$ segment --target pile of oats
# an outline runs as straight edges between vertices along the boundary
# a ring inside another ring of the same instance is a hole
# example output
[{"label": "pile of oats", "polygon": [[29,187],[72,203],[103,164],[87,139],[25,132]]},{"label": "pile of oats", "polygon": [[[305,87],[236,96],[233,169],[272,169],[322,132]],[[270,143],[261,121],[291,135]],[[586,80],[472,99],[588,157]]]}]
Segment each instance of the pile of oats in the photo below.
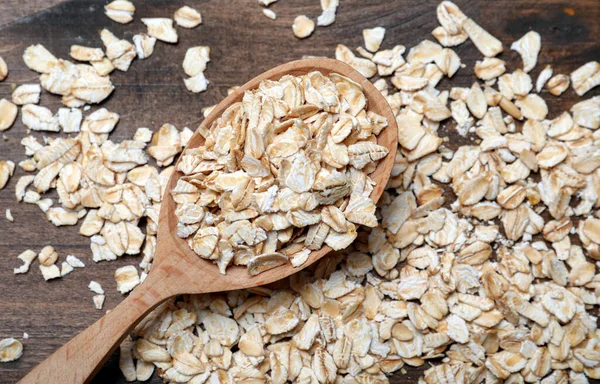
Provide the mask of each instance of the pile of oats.
[{"label": "pile of oats", "polygon": [[388,148],[377,144],[377,136],[387,125],[386,118],[368,110],[367,100],[360,85],[345,77],[335,73],[324,75],[319,71],[298,77],[287,75],[277,81],[265,80],[255,90],[245,91],[242,101],[232,105],[204,132],[205,144],[199,147],[185,150],[177,167],[183,175],[170,192],[177,205],[176,214],[178,218],[177,235],[187,240],[190,247],[201,257],[215,262],[223,275],[230,264],[247,266],[249,274],[254,275],[289,262],[298,267],[305,263],[311,251],[321,249],[325,244],[336,250],[345,248],[356,239],[358,225],[377,227],[376,206],[369,197],[376,183],[368,176],[388,153]]},{"label": "pile of oats", "polygon": [[[136,327],[134,340],[124,343],[126,360],[122,365],[128,379],[145,378],[149,361],[167,382],[237,382],[386,383],[388,374],[441,358],[443,363],[430,367],[419,381],[428,383],[533,382],[587,382],[588,378],[600,378],[600,352],[596,321],[590,310],[599,304],[595,258],[600,257],[600,219],[596,218],[599,158],[595,130],[600,127],[600,99],[597,95],[551,117],[543,99],[533,91],[533,81],[528,74],[536,65],[542,41],[538,33],[530,32],[510,46],[522,56],[523,67],[508,74],[506,62],[494,57],[504,49],[501,42],[465,15],[452,2],[443,2],[436,11],[441,25],[432,32],[439,43],[426,40],[407,51],[403,45],[380,51],[385,32],[381,27],[364,31],[365,47],[357,55],[340,44],[335,55],[367,76],[389,77],[397,91],[391,93],[385,78],[374,82],[394,108],[399,126],[399,148],[392,178],[378,208],[379,227],[359,229],[353,244],[274,286],[217,294],[180,297],[162,305]],[[551,66],[546,67],[536,85],[557,97],[571,85],[581,95],[599,83],[597,65],[594,61],[569,74],[552,76]],[[469,88],[435,89],[438,82],[464,68],[452,47],[470,39],[484,56],[473,69],[478,81]],[[442,123],[475,141],[451,151],[438,133]],[[135,376],[132,355],[143,374]]]}]

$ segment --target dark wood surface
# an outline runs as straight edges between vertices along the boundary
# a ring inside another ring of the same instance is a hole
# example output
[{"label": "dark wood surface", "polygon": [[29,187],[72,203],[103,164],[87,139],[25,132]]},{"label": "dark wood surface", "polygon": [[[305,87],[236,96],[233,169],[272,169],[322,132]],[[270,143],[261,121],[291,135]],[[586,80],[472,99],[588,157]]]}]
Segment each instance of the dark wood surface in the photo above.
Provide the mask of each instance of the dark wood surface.
[{"label": "dark wood surface", "polygon": [[[409,48],[424,39],[434,40],[430,33],[437,25],[435,11],[438,1],[360,0],[342,0],[336,22],[331,26],[317,29],[309,39],[298,40],[292,35],[291,25],[295,16],[302,14],[315,18],[321,13],[317,0],[283,0],[270,6],[279,16],[275,22],[264,17],[256,0],[170,1],[162,0],[135,2],[138,9],[133,23],[125,26],[112,22],[103,15],[103,0],[69,1],[38,13],[59,0],[9,0],[0,3],[0,54],[9,65],[9,77],[0,84],[0,98],[10,98],[11,85],[38,81],[38,75],[28,70],[21,60],[23,50],[30,44],[41,43],[58,57],[67,58],[70,45],[77,44],[102,47],[98,31],[106,26],[118,36],[130,39],[134,34],[145,30],[140,17],[169,17],[183,4],[196,7],[203,15],[203,25],[193,30],[179,29],[180,42],[176,45],[157,43],[154,55],[147,60],[134,62],[128,73],[115,73],[112,78],[117,90],[102,106],[121,115],[121,121],[111,136],[115,140],[130,138],[136,128],[144,126],[156,130],[165,122],[194,129],[202,119],[201,108],[216,103],[226,95],[227,88],[245,83],[249,79],[274,66],[306,55],[333,56],[336,44],[343,43],[352,48],[362,44],[362,29],[381,25],[388,30],[382,48],[402,44]],[[0,337],[22,337],[23,331],[29,334],[23,357],[16,362],[0,364],[0,383],[14,383],[35,365],[101,316],[104,312],[94,309],[87,285],[92,279],[101,283],[107,293],[105,310],[115,307],[123,297],[116,291],[113,273],[120,266],[139,263],[140,257],[124,257],[114,262],[92,263],[88,239],[78,235],[76,227],[57,228],[47,222],[42,212],[35,206],[16,202],[14,196],[15,182],[25,173],[19,168],[0,196]],[[545,64],[552,64],[556,73],[569,73],[586,62],[600,59],[600,2],[596,0],[564,1],[458,1],[462,10],[503,42],[505,51],[500,57],[508,62],[510,71],[521,65],[518,53],[509,50],[510,44],[532,28],[542,35],[542,48],[536,69],[531,73],[534,80]],[[27,248],[39,251],[44,245],[54,245],[63,260],[67,254],[74,254],[86,262],[86,268],[76,270],[65,278],[44,283],[36,263],[27,275],[12,275],[12,269],[21,264],[15,257]],[[184,86],[181,64],[187,48],[198,45],[211,46],[211,59],[205,74],[211,83],[206,92],[198,95],[189,93]],[[467,67],[458,71],[451,83],[444,79],[438,88],[447,89],[450,84],[468,86],[474,81],[473,65],[482,55],[468,42],[455,49]],[[5,135],[8,140],[0,140],[0,159],[9,159],[15,162],[25,159],[23,147],[18,143],[26,133],[20,119]],[[117,356],[113,356],[95,379],[94,383],[125,383],[117,365]],[[579,99],[570,88],[559,100],[543,92],[553,118]],[[407,368],[408,374],[397,374],[390,379],[394,383],[416,382],[421,370]],[[43,92],[41,104],[56,111],[60,104],[60,98]],[[453,134],[451,129],[442,129],[440,136],[449,136],[452,147],[468,141]],[[14,224],[4,218],[5,208],[10,208],[15,218]],[[586,96],[600,94],[597,88]],[[163,382],[155,376],[151,383]]]}]

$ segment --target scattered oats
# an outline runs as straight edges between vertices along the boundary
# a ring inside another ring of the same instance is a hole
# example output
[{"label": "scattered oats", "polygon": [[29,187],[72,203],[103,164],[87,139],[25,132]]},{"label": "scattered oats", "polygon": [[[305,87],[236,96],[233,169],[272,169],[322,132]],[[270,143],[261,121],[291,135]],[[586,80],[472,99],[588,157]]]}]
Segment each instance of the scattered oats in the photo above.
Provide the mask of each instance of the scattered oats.
[{"label": "scattered oats", "polygon": [[83,131],[91,132],[97,134],[106,134],[112,132],[119,120],[119,115],[115,113],[107,111],[104,107],[95,111],[84,119],[81,129]]},{"label": "scattered oats", "polygon": [[168,18],[141,18],[142,22],[146,25],[148,29],[147,34],[161,41],[169,43],[177,43],[178,39],[177,33],[173,26],[173,20]]},{"label": "scattered oats", "polygon": [[546,85],[548,89],[549,93],[555,96],[560,96],[563,92],[567,90],[570,84],[570,80],[568,76],[563,74],[559,74],[549,79]]},{"label": "scattered oats", "polygon": [[317,26],[329,26],[335,22],[336,12],[339,5],[339,0],[321,0],[322,13],[317,19]]},{"label": "scattered oats", "polygon": [[[146,149],[161,167],[171,165],[193,132],[166,124],[155,134],[140,127],[133,139],[117,143],[107,139],[117,119],[107,110],[88,120],[76,138],[24,138],[21,142],[29,158],[19,165],[38,174],[20,178],[14,194],[53,214],[63,212],[82,222],[80,233],[90,237],[93,261],[110,260],[142,251],[141,274],[132,266],[120,268],[115,275],[119,291],[129,291],[147,276],[154,257],[160,203],[170,175],[176,170],[184,173],[171,193],[177,204],[178,231],[202,257],[215,261],[223,274],[229,265],[247,266],[253,275],[285,263],[301,266],[311,251],[327,244],[339,250],[275,287],[179,297],[160,305],[135,327],[134,338],[123,342],[120,365],[127,379],[145,381],[155,372],[167,382],[387,383],[387,374],[439,358],[425,373],[421,383],[503,382],[582,383],[598,376],[598,335],[594,313],[598,303],[597,268],[600,251],[600,216],[597,190],[600,161],[595,130],[600,127],[600,95],[578,102],[569,111],[550,111],[540,97],[530,94],[534,84],[527,71],[535,66],[538,35],[531,31],[511,46],[523,56],[523,69],[506,74],[506,63],[493,57],[503,49],[501,43],[477,26],[450,1],[442,1],[437,8],[438,27],[432,33],[440,44],[427,40],[411,48],[405,62],[403,45],[372,54],[360,48],[358,56],[341,44],[334,55],[367,76],[388,76],[398,91],[388,87],[386,78],[375,82],[393,108],[399,127],[399,148],[389,183],[377,207],[367,198],[375,186],[367,175],[382,155],[375,138],[387,122],[369,110],[361,87],[342,76],[313,74],[265,82],[201,133],[207,140],[202,147],[184,152],[178,165],[159,170],[147,164]],[[27,66],[46,75],[40,80],[52,92],[63,92],[63,104],[77,108],[110,95],[110,79],[98,80],[114,68],[108,59],[91,62],[96,70],[57,59],[41,46],[31,46],[24,56]],[[438,82],[462,66],[455,52],[445,48],[463,43],[469,36],[486,57],[475,64],[475,74],[487,84],[436,90]],[[156,39],[142,35],[132,44],[103,32],[103,40],[115,64],[122,67],[138,53],[141,58]],[[571,82],[582,94],[597,84],[598,63],[592,62],[574,72]],[[544,86],[561,94],[570,80],[546,67],[535,82],[538,94]],[[84,264],[70,255],[60,269],[51,253],[39,263],[54,278]],[[446,143],[439,124],[450,116],[470,144]],[[64,131],[78,128],[82,114],[63,107],[55,118]],[[322,0],[318,25],[334,22],[338,0]],[[28,250],[18,257],[23,263],[14,273],[26,273],[37,254]],[[0,161],[0,179],[5,185],[15,164]],[[38,195],[56,188],[59,211],[50,209],[53,202]],[[96,294],[93,303],[100,309],[105,296]],[[64,74],[94,79],[83,84]],[[100,85],[96,94],[81,85]],[[366,231],[354,223],[375,226]]]},{"label": "scattered oats", "polygon": [[502,43],[497,39],[482,28],[471,19],[467,17],[462,24],[462,28],[480,52],[486,57],[494,57],[503,51]]},{"label": "scattered oats", "polygon": [[21,260],[23,263],[19,268],[14,268],[13,273],[16,274],[20,274],[27,273],[29,270],[31,264],[35,259],[38,256],[37,253],[31,250],[26,250],[16,257]]},{"label": "scattered oats", "polygon": [[59,132],[60,130],[57,117],[53,115],[51,111],[47,108],[31,104],[28,104],[22,107],[21,112],[22,113],[21,118],[24,125],[28,128],[35,131],[44,131]]},{"label": "scattered oats", "polygon": [[596,96],[594,97],[580,102],[574,105],[571,109],[573,115],[573,119],[575,123],[584,127],[591,129],[598,129],[600,126],[600,96]]},{"label": "scattered oats", "polygon": [[[110,73],[114,71],[115,67],[111,61],[106,57],[105,57],[98,61],[92,61],[91,64],[96,71],[100,76],[106,76],[110,74]],[[71,105],[71,107],[80,107],[77,105]],[[134,36],[134,40],[135,42],[135,38],[138,35]],[[64,104],[68,107],[70,105]],[[141,57],[139,58],[143,58],[145,57]]]},{"label": "scattered oats", "polygon": [[0,341],[0,362],[9,362],[14,361],[18,359],[22,356],[23,350],[23,345],[17,340],[13,338],[7,338]]},{"label": "scattered oats", "polygon": [[16,119],[18,112],[18,107],[9,101],[5,99],[0,99],[0,131],[4,131],[10,128],[13,124]]},{"label": "scattered oats", "polygon": [[577,95],[581,96],[588,92],[591,89],[600,84],[600,63],[596,61],[592,61],[594,62],[589,62],[576,70],[572,72],[570,76],[572,85],[577,94]]},{"label": "scattered oats", "polygon": [[14,222],[14,219],[10,210],[11,209],[6,209],[6,219],[11,222]]},{"label": "scattered oats", "polygon": [[380,27],[376,27],[371,29],[363,29],[362,33],[364,40],[366,49],[371,52],[376,52],[378,51],[383,40],[386,32],[385,28]]},{"label": "scattered oats", "polygon": [[177,24],[178,25],[185,28],[194,28],[202,23],[201,14],[196,10],[188,6],[184,6],[176,11],[174,15],[174,19]]},{"label": "scattered oats", "polygon": [[130,1],[124,0],[115,0],[105,6],[105,12],[106,16],[116,22],[123,24],[127,24],[133,20],[133,16],[136,10],[134,5]]},{"label": "scattered oats", "polygon": [[76,225],[79,219],[79,218],[76,212],[67,210],[61,207],[57,207],[53,208],[49,208],[46,212],[46,219],[56,226],[69,226]]},{"label": "scattered oats", "polygon": [[505,62],[502,60],[495,58],[484,58],[484,61],[477,61],[475,65],[475,73],[478,78],[485,81],[491,80],[496,78],[502,75],[506,71]]},{"label": "scattered oats", "polygon": [[8,75],[8,68],[6,62],[2,59],[4,58],[0,57],[0,82],[5,80]]},{"label": "scattered oats", "polygon": [[47,246],[43,248],[38,256],[38,259],[41,265],[46,266],[50,266],[54,264],[55,264],[58,259],[58,254],[52,246]]},{"label": "scattered oats", "polygon": [[96,309],[101,310],[102,310],[105,299],[105,295],[101,294],[97,295],[94,295],[93,298],[93,302]]},{"label": "scattered oats", "polygon": [[310,19],[304,15],[300,15],[295,18],[292,27],[295,36],[301,39],[305,38],[311,35],[315,28],[315,22]]},{"label": "scattered oats", "polygon": [[540,73],[536,81],[536,90],[539,94],[547,82],[552,76],[553,74],[553,70],[551,66],[550,65],[546,65],[546,66]]},{"label": "scattered oats", "polygon": [[210,47],[206,46],[196,46],[188,49],[185,56],[183,63],[183,67],[184,71],[187,75],[191,77],[195,76],[200,73],[205,71],[207,63],[210,61]]},{"label": "scattered oats", "polygon": [[90,281],[88,288],[93,292],[100,295],[104,295],[104,293],[105,293],[100,284],[95,281]]},{"label": "scattered oats", "polygon": [[368,59],[360,58],[356,57],[349,48],[341,44],[336,47],[335,55],[336,59],[344,62],[351,66],[358,71],[367,78],[374,76],[377,72],[377,65]]},{"label": "scattered oats", "polygon": [[445,47],[452,47],[457,46],[465,42],[468,38],[468,34],[463,30],[458,33],[454,35],[449,33],[444,27],[438,25],[432,32],[432,34],[441,45]]},{"label": "scattered oats", "polygon": [[45,198],[47,199],[41,199],[35,203],[39,206],[38,207],[44,212],[47,212],[53,204],[53,202],[51,199]]},{"label": "scattered oats", "polygon": [[157,40],[156,38],[143,33],[139,34],[133,36],[132,40],[133,40],[138,59],[145,59],[152,55],[154,50],[155,44]]},{"label": "scattered oats", "polygon": [[47,50],[46,48],[39,44],[28,47],[25,51],[23,55],[23,59],[25,63],[28,68],[39,73],[49,73],[58,63],[58,59]]},{"label": "scattered oats", "polygon": [[155,133],[154,133],[151,144],[147,150],[148,154],[156,159],[159,166],[168,166],[174,161],[174,157],[182,150],[181,140],[177,128],[170,124],[165,124]]},{"label": "scattered oats", "polygon": [[58,278],[62,276],[61,275],[59,267],[53,264],[49,266],[39,265],[40,270],[45,281]]},{"label": "scattered oats", "polygon": [[71,265],[64,261],[61,264],[61,269],[60,273],[61,277],[63,277],[72,272],[74,269]]},{"label": "scattered oats", "polygon": [[[35,177],[31,175],[26,175],[28,176],[23,176],[19,178],[15,187],[15,195],[18,202],[22,201],[24,197],[26,192],[26,188],[34,181]],[[4,169],[8,166],[4,164],[8,163],[9,169],[14,169],[14,163],[10,162],[3,163],[3,161],[0,161],[0,170],[3,170],[0,173],[0,186],[3,180],[8,180],[8,177],[3,176],[8,174],[6,172]],[[11,170],[8,175],[12,175],[12,170]],[[4,181],[4,185],[7,183]]]},{"label": "scattered oats", "polygon": [[526,96],[518,98],[515,104],[521,111],[522,115],[526,118],[540,121],[546,118],[548,111],[547,106],[545,102],[542,98],[535,94],[530,94]]},{"label": "scattered oats", "polygon": [[435,59],[436,64],[442,72],[442,73],[451,79],[460,67],[461,63],[460,59],[456,53],[452,49],[448,48],[444,48]]},{"label": "scattered oats", "polygon": [[272,20],[276,20],[277,16],[276,13],[272,10],[265,8],[263,8],[262,11],[263,14],[268,18]]},{"label": "scattered oats", "polygon": [[487,103],[483,92],[478,82],[472,84],[472,86],[467,96],[466,101],[467,106],[475,118],[482,119],[487,111]]},{"label": "scattered oats", "polygon": [[86,103],[93,103],[91,104],[99,103],[108,97],[112,92],[114,88],[109,77],[100,76],[96,71],[85,71],[84,73],[80,72],[80,76],[76,79],[71,88],[73,96],[81,100]]},{"label": "scattered oats", "polygon": [[530,31],[522,37],[511,45],[510,49],[518,52],[521,56],[523,63],[523,71],[527,73],[531,71],[535,66],[537,62],[538,55],[540,51],[541,47],[541,37],[536,31]]},{"label": "scattered oats", "polygon": [[72,255],[67,255],[66,260],[66,261],[71,267],[76,268],[81,268],[85,267],[85,265],[81,260],[76,257]]},{"label": "scattered oats", "polygon": [[[127,71],[136,56],[136,48],[128,41],[119,39],[107,29],[103,29],[100,33],[101,39],[106,49],[106,55],[114,67],[121,71]],[[95,83],[100,81],[96,78],[100,76],[95,76],[93,75],[98,73],[94,71],[94,73],[88,73],[89,80],[87,80],[93,84],[87,84],[91,87],[95,86]],[[73,94],[77,97],[87,101],[87,98],[79,96],[73,92]],[[102,79],[107,79],[110,84],[110,79],[99,77]],[[75,89],[75,84],[71,87]]]},{"label": "scattered oats", "polygon": [[132,140],[145,143],[149,143],[152,139],[152,132],[150,129],[143,127],[137,129]]},{"label": "scattered oats", "polygon": [[41,89],[40,84],[26,84],[19,86],[13,91],[12,96],[12,100],[14,104],[19,105],[34,104],[38,104],[40,99]]},{"label": "scattered oats", "polygon": [[74,59],[80,61],[88,62],[99,61],[104,58],[104,52],[99,48],[94,48],[77,45],[72,45],[70,49],[70,56]]},{"label": "scattered oats", "polygon": [[64,133],[76,133],[80,131],[81,124],[82,120],[82,113],[80,109],[74,108],[59,108],[58,113],[58,122]]},{"label": "scattered oats", "polygon": [[[9,179],[13,174],[15,167],[15,163],[9,160],[0,160],[0,190],[4,188],[6,185]],[[28,184],[23,187],[23,189],[27,187],[27,185],[33,181],[32,177]],[[29,177],[28,179],[25,180],[29,180]]]},{"label": "scattered oats", "polygon": [[140,282],[140,280],[137,269],[133,266],[126,266],[118,268],[115,272],[115,279],[117,283],[117,290],[122,294],[129,292],[135,288]]}]

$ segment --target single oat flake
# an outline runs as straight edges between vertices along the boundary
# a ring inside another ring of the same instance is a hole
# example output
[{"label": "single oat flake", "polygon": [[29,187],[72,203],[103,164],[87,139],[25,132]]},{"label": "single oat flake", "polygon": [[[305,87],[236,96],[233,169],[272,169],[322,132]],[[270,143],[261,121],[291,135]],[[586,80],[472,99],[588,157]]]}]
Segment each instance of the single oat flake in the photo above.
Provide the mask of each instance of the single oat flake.
[{"label": "single oat flake", "polygon": [[115,0],[105,6],[105,12],[106,16],[115,21],[122,24],[126,24],[132,21],[136,9],[134,5],[130,1],[124,0]]},{"label": "single oat flake", "polygon": [[5,80],[8,75],[8,68],[6,63],[2,57],[0,57],[0,82]]},{"label": "single oat flake", "polygon": [[194,28],[202,23],[201,14],[196,10],[188,6],[184,6],[176,11],[174,15],[174,19],[177,24],[178,25],[185,28]]},{"label": "single oat flake", "polygon": [[365,29],[362,31],[366,49],[371,52],[376,52],[378,51],[383,40],[385,35],[385,28],[380,27],[376,27],[371,29]]},{"label": "single oat flake", "polygon": [[177,33],[173,26],[173,20],[168,18],[141,18],[142,22],[147,26],[148,30],[147,32],[149,36],[155,37],[157,39],[169,43],[177,43],[178,39]]},{"label": "single oat flake", "polygon": [[16,105],[5,99],[0,99],[0,131],[4,131],[10,128],[13,124],[16,119],[18,112],[18,108]]},{"label": "single oat flake", "polygon": [[7,338],[0,341],[0,362],[7,362],[14,361],[18,359],[22,356],[23,350],[23,345],[17,340],[13,338]]},{"label": "single oat flake", "polygon": [[295,36],[301,39],[305,38],[311,35],[315,28],[315,22],[303,15],[295,17],[292,27]]}]

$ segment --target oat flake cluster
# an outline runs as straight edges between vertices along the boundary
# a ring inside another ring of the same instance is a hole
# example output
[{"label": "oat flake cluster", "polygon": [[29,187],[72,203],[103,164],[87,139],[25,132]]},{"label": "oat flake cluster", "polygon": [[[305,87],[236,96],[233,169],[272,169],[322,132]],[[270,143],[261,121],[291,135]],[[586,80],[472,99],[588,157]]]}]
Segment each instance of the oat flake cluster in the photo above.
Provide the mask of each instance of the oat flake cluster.
[{"label": "oat flake cluster", "polygon": [[205,144],[199,147],[185,150],[176,169],[184,174],[170,193],[177,205],[176,214],[178,218],[177,235],[188,240],[188,244],[200,257],[214,261],[223,275],[229,264],[246,265],[250,274],[255,275],[288,262],[297,267],[303,265],[312,250],[319,250],[326,244],[335,250],[346,248],[356,237],[357,226],[377,227],[374,202],[369,197],[375,184],[367,175],[376,169],[378,161],[387,155],[389,149],[377,144],[377,136],[387,125],[386,118],[368,110],[367,100],[360,85],[336,73],[326,76],[319,72],[312,72],[301,77],[285,76],[277,81],[264,80],[256,90],[246,91],[241,102],[233,104],[203,133]]},{"label": "oat flake cluster", "polygon": [[[600,220],[598,215],[600,96],[589,97],[574,104],[568,111],[550,111],[541,95],[555,98],[571,88],[581,97],[600,83],[600,63],[590,62],[568,74],[554,73],[551,64],[537,62],[543,38],[533,30],[509,46],[522,57],[523,68],[510,69],[498,56],[504,44],[463,13],[456,5],[446,0],[437,7],[439,26],[431,32],[435,40],[425,40],[407,51],[401,44],[385,50],[385,31],[374,27],[364,32],[366,50],[338,46],[335,55],[368,77],[381,76],[374,84],[386,96],[397,117],[400,144],[392,177],[376,211],[379,227],[358,229],[353,245],[274,285],[241,291],[180,297],[165,303],[147,316],[120,347],[120,365],[126,380],[148,380],[155,370],[165,381],[193,383],[388,383],[387,375],[410,366],[428,365],[420,383],[583,383],[600,378],[600,347],[595,313],[599,303]],[[142,272],[126,267],[116,271],[117,286],[124,292],[143,279],[152,262],[160,201],[174,160],[192,133],[166,124],[156,133],[141,127],[132,139],[116,144],[107,138],[119,117],[107,110],[83,117],[80,110],[66,108],[58,116],[60,129],[78,136],[40,142],[31,135],[22,140],[29,158],[18,163],[23,170],[33,173],[18,180],[15,190],[17,200],[39,205],[55,225],[83,220],[80,231],[92,237],[93,260],[111,260],[122,255],[143,253]],[[471,87],[436,90],[439,81],[465,69],[453,47],[470,40],[483,55],[472,69],[477,80]],[[473,139],[472,144],[449,149],[439,129],[441,125]],[[11,126],[19,107],[4,99],[0,103],[0,131]],[[19,357],[23,348],[14,338],[0,341],[0,357],[11,360]],[[16,169],[13,161],[0,160],[0,189]],[[55,61],[40,48],[33,49],[42,70]],[[30,250],[19,257],[27,270],[38,254]],[[40,195],[51,189],[58,191],[60,207]],[[44,250],[43,263],[57,262],[51,249]],[[138,221],[147,217],[146,236],[140,236]],[[545,65],[536,80],[529,74],[540,64]],[[156,160],[161,170],[148,165],[146,152]],[[113,61],[125,45],[115,41]],[[100,297],[104,292],[98,284],[89,286]],[[0,80],[8,68],[0,59]],[[46,113],[33,113],[47,125]],[[67,264],[83,264],[67,257]],[[103,69],[107,59],[94,66]],[[260,0],[266,7],[274,0]]]}]

